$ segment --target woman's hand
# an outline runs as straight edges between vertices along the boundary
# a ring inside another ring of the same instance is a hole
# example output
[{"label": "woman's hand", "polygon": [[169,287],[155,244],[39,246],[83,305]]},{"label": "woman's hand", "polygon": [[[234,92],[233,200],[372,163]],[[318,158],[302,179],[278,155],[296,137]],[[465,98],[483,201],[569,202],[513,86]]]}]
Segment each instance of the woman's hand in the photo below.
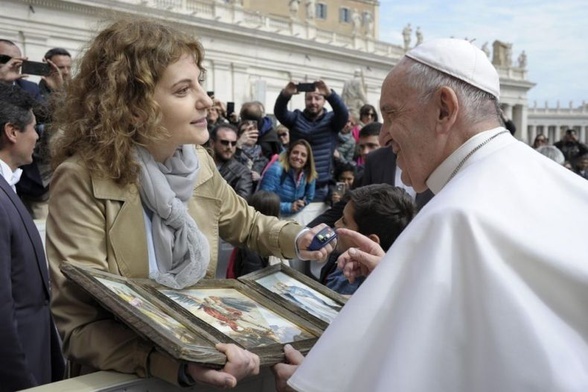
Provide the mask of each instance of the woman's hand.
[{"label": "woman's hand", "polygon": [[313,240],[315,235],[328,226],[326,224],[322,223],[308,230],[301,235],[297,240],[297,246],[301,260],[305,260],[324,261],[328,258],[329,254],[336,248],[337,240],[335,239],[323,247],[318,250],[313,251],[307,249],[311,244]]},{"label": "woman's hand", "polygon": [[235,387],[238,381],[250,375],[255,375],[259,374],[260,360],[258,356],[233,344],[218,343],[215,348],[227,356],[227,361],[221,370],[210,369],[190,362],[187,367],[187,373],[196,381],[214,386],[218,388],[231,388]]},{"label": "woman's hand", "polygon": [[302,199],[301,199],[294,201],[292,204],[292,212],[298,212],[302,210],[305,206],[306,204],[304,200]]}]

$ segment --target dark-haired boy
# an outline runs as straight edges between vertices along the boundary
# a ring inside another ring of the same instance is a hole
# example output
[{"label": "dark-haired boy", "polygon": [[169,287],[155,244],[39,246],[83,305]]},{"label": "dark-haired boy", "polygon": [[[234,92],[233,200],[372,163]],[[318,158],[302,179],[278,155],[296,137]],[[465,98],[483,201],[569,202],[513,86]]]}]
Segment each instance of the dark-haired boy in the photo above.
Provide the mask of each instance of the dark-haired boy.
[{"label": "dark-haired boy", "polygon": [[[359,232],[379,244],[386,251],[415,216],[417,212],[417,208],[411,197],[402,189],[386,184],[372,184],[352,190],[348,195],[348,200],[343,211],[343,215],[335,224],[335,228],[344,228]],[[326,264],[321,271],[321,282],[333,290],[345,295],[352,295],[362,283],[365,278],[357,279],[351,284],[337,266],[336,262],[338,255],[346,251],[351,245],[340,239],[335,251],[329,258]]]}]

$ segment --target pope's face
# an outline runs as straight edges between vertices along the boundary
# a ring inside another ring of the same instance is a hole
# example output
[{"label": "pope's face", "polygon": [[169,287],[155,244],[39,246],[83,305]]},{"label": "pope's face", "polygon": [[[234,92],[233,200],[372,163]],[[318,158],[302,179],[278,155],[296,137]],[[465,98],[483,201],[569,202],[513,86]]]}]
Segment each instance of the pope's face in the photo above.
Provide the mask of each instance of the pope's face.
[{"label": "pope's face", "polygon": [[404,184],[411,186],[418,192],[422,192],[427,189],[426,180],[435,167],[436,158],[434,122],[432,121],[434,108],[431,104],[419,104],[417,92],[406,84],[406,72],[409,64],[405,61],[398,64],[389,74],[385,80],[383,85],[380,99],[383,122],[380,138],[381,145],[390,145],[393,149],[397,156],[397,163],[403,172],[401,178]]}]

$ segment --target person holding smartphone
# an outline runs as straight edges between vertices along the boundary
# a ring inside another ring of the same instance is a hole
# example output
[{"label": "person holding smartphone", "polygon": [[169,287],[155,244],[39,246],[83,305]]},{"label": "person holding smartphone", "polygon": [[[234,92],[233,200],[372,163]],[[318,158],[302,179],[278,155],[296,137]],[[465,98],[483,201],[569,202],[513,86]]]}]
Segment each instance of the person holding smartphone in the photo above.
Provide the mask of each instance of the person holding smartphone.
[{"label": "person holding smartphone", "polygon": [[0,81],[3,82],[17,85],[31,95],[38,102],[43,102],[44,100],[40,92],[39,87],[34,83],[24,79],[29,75],[21,74],[20,70],[23,62],[27,60],[27,58],[22,56],[22,53],[18,46],[12,41],[0,38]]},{"label": "person holding smartphone", "polygon": [[44,56],[44,60],[51,68],[49,74],[41,78],[39,85],[41,92],[45,97],[49,97],[53,92],[61,90],[71,79],[72,61],[71,54],[66,49],[60,48],[53,48],[48,50]]},{"label": "person holding smartphone", "polygon": [[65,354],[71,362],[71,375],[77,375],[99,370],[111,370],[146,377],[157,377],[177,385],[189,386],[199,381],[222,388],[234,387],[239,379],[259,373],[259,357],[237,345],[220,343],[215,347],[227,356],[227,361],[221,369],[211,369],[191,362],[179,361],[158,350],[153,342],[145,339],[101,307],[81,288],[66,279],[59,267],[67,262],[128,277],[146,278],[175,289],[192,286],[203,278],[216,276],[219,239],[253,249],[264,255],[287,258],[324,259],[333,247],[313,251],[307,250],[320,227],[306,231],[299,224],[261,215],[240,198],[221,176],[212,158],[202,146],[209,138],[206,115],[213,103],[202,86],[204,55],[201,43],[193,36],[161,22],[138,18],[117,21],[106,27],[90,42],[81,58],[79,71],[69,84],[63,102],[58,108],[55,119],[63,135],[54,140],[54,171],[47,228],[47,251],[52,281],[52,310],[64,343]]},{"label": "person holding smartphone", "polygon": [[[292,96],[299,93],[303,90],[308,90],[308,84],[289,82],[279,94],[274,107],[274,113],[277,119],[290,130],[290,139],[291,143],[301,139],[308,141],[312,149],[318,175],[316,182],[316,189],[314,201],[324,202],[327,198],[328,192],[328,185],[331,179],[331,170],[333,153],[338,143],[338,133],[347,123],[349,116],[348,109],[338,94],[327,86],[324,81],[320,80],[313,83],[309,91],[305,92],[305,110],[288,111],[287,105]],[[328,111],[324,106],[327,101],[334,111]]]}]

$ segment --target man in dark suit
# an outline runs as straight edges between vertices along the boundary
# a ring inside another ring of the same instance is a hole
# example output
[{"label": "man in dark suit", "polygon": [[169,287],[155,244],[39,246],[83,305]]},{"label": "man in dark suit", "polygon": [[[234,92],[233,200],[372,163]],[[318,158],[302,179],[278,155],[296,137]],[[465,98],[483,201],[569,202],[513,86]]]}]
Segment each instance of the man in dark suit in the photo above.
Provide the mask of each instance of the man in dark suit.
[{"label": "man in dark suit", "polygon": [[35,130],[35,117],[32,111],[33,99],[19,87],[0,83],[0,389],[12,391],[28,388],[60,380],[64,373],[64,361],[61,353],[59,340],[50,311],[50,293],[47,268],[42,242],[34,222],[15,192],[14,187],[20,176],[18,167],[31,162],[33,150],[38,136]]},{"label": "man in dark suit", "polygon": [[[396,156],[390,147],[382,147],[368,154],[365,160],[363,176],[361,180],[360,186],[363,186],[372,184],[385,183],[395,186],[404,187],[399,183],[399,179],[397,176]],[[433,193],[429,190],[415,195],[415,199],[418,209],[420,209],[433,197]]]}]

